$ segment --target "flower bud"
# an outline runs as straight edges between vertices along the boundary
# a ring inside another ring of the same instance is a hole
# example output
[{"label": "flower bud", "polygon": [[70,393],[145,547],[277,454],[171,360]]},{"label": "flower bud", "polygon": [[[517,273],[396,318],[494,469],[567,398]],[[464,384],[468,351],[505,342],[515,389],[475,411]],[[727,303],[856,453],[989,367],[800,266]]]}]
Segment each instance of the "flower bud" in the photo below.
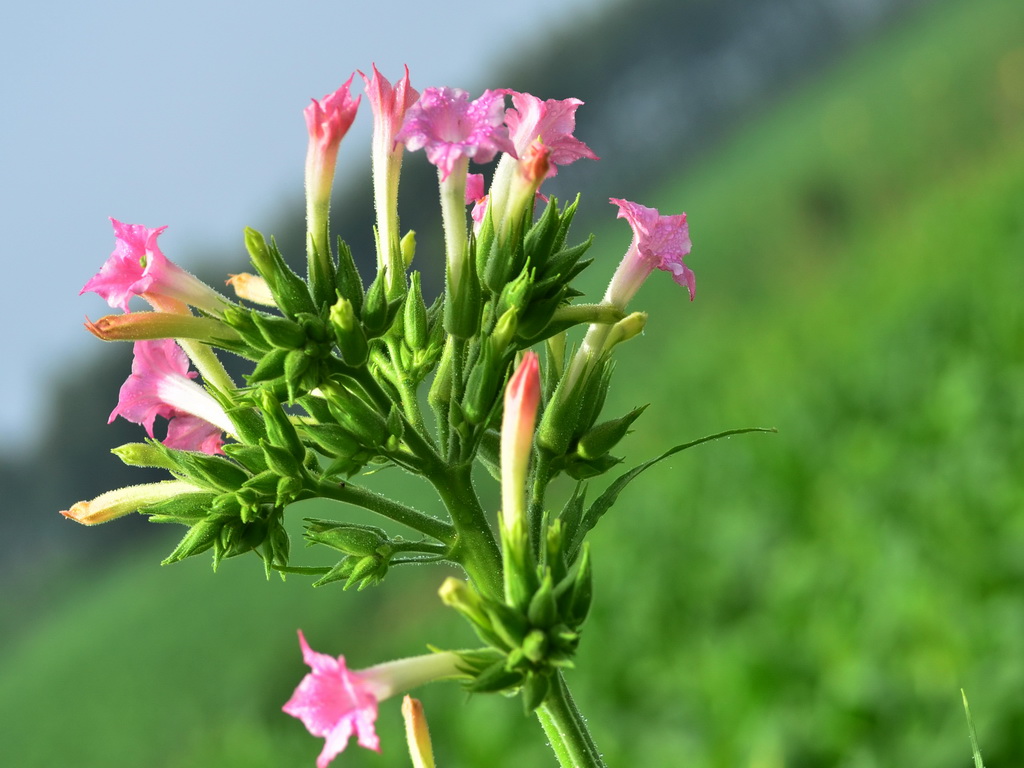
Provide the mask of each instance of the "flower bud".
[{"label": "flower bud", "polygon": [[84,525],[93,525],[109,521],[137,511],[146,506],[169,499],[182,494],[195,493],[204,493],[204,489],[193,484],[181,481],[166,481],[156,483],[136,485],[109,491],[89,501],[80,501],[67,510],[62,510],[60,514]]},{"label": "flower bud", "polygon": [[330,310],[329,318],[334,331],[334,335],[343,358],[347,364],[353,367],[361,367],[369,357],[369,349],[366,334],[356,316],[352,303],[344,297],[340,297]]}]

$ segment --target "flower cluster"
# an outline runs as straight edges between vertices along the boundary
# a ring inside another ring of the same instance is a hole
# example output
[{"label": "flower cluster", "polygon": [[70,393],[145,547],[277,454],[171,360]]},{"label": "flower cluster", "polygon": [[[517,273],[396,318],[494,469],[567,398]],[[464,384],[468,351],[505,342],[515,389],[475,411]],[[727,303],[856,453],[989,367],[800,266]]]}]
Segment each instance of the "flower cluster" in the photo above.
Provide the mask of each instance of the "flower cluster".
[{"label": "flower cluster", "polygon": [[[540,187],[562,167],[597,155],[575,133],[579,99],[546,100],[509,89],[488,90],[476,99],[456,87],[413,89],[408,70],[393,85],[374,66],[362,79],[373,116],[372,167],[376,221],[376,274],[367,285],[359,272],[368,262],[330,233],[329,204],[339,149],[362,101],[350,93],[354,74],[336,91],[306,107],[306,275],[296,274],[274,242],[252,229],[245,236],[254,273],[232,274],[230,299],[168,260],[157,243],[163,230],[113,221],[116,248],[86,286],[122,312],[86,324],[101,339],[134,341],[134,362],[112,414],[141,425],[150,439],[115,450],[125,463],[167,469],[171,480],[112,491],[62,512],[87,525],[138,512],[188,528],[166,563],[212,550],[214,562],[254,551],[267,571],[291,571],[285,512],[295,502],[318,498],[366,509],[412,531],[406,537],[345,518],[306,520],[305,539],[332,559],[301,571],[317,575],[316,586],[336,582],[361,589],[380,583],[392,568],[414,563],[447,563],[461,568],[467,579],[446,579],[439,597],[467,619],[484,647],[437,653],[351,671],[343,658],[317,653],[299,632],[303,660],[311,668],[283,709],[326,740],[316,766],[323,768],[355,737],[364,748],[380,749],[374,726],[379,702],[422,683],[457,676],[474,692],[519,692],[528,711],[546,707],[545,723],[569,716],[561,670],[571,664],[592,597],[591,568],[585,537],[638,470],[626,474],[588,508],[584,504],[586,482],[622,461],[612,453],[643,409],[601,421],[615,346],[641,333],[647,316],[626,308],[653,269],[667,270],[694,297],[694,276],[683,260],[691,249],[685,214],[670,216],[629,201],[612,199],[634,236],[600,303],[582,304],[572,282],[585,267],[590,240],[570,243],[569,230],[578,204],[545,199]],[[425,301],[420,274],[410,270],[415,242],[399,227],[398,190],[404,152],[421,150],[437,169],[445,254],[443,295]],[[398,466],[430,483],[448,515],[439,518],[362,486],[357,477],[365,466]],[[472,483],[476,463],[501,483],[502,506],[496,531]],[[409,703],[410,739],[417,766],[432,763],[420,709]],[[581,485],[561,511],[544,496],[551,481],[563,472]],[[229,376],[217,355],[224,350],[252,363],[241,385]],[[581,719],[548,732],[555,743],[586,730]],[[489,184],[468,166],[496,160]],[[591,744],[560,745],[568,752],[599,758]],[[152,311],[131,312],[134,296],[143,297]],[[587,328],[574,352],[568,336],[577,329]],[[168,422],[163,440],[155,440],[157,418]]]}]

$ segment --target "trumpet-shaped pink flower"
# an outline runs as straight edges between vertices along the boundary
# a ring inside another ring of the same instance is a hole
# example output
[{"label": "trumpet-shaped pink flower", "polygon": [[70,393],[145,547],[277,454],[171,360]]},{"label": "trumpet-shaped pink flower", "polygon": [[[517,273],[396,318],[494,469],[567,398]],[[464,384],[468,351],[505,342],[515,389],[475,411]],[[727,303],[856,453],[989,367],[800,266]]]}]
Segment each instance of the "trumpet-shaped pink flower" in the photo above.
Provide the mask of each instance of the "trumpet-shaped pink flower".
[{"label": "trumpet-shaped pink flower", "polygon": [[471,102],[468,93],[459,88],[427,88],[418,100],[407,112],[404,125],[396,138],[412,151],[424,148],[429,161],[439,168],[441,180],[446,180],[458,160],[465,157],[480,163],[490,162],[498,151],[516,154],[504,123],[504,100],[507,90],[487,90],[477,99]]},{"label": "trumpet-shaped pink flower", "polygon": [[141,225],[125,224],[111,217],[116,239],[115,249],[96,275],[85,284],[79,294],[90,291],[97,292],[111,306],[128,312],[130,299],[135,296],[142,296],[159,308],[165,298],[200,308],[218,316],[227,305],[224,299],[211,288],[166,258],[157,244],[157,238],[167,227],[151,229]]},{"label": "trumpet-shaped pink flower", "polygon": [[655,268],[670,272],[677,283],[687,288],[692,302],[695,291],[695,278],[693,272],[682,262],[692,248],[685,214],[661,216],[657,210],[624,200],[611,198],[610,202],[619,206],[618,217],[627,219],[633,231],[633,239],[606,292],[605,301],[624,309],[641,285]]},{"label": "trumpet-shaped pink flower", "polygon": [[356,734],[359,745],[379,752],[379,740],[374,727],[378,711],[378,703],[396,694],[433,680],[460,675],[457,656],[452,652],[439,653],[393,661],[359,671],[349,671],[343,656],[334,657],[311,650],[301,630],[298,634],[304,662],[313,670],[304,677],[283,709],[288,714],[300,719],[312,735],[326,738],[326,742],[317,760],[317,768],[325,768],[348,744],[350,737]]},{"label": "trumpet-shaped pink flower", "polygon": [[334,174],[337,152],[342,139],[349,129],[355,117],[361,98],[351,99],[350,88],[354,74],[334,92],[326,96],[320,101],[313,99],[311,104],[305,108],[304,115],[309,135],[306,163],[306,173],[307,197],[319,201],[329,197]]},{"label": "trumpet-shaped pink flower", "polygon": [[111,413],[108,423],[120,415],[127,420],[144,426],[149,436],[154,437],[153,425],[158,416],[169,420],[166,437],[162,442],[169,447],[212,454],[221,453],[222,431],[232,432],[234,428],[226,413],[212,396],[192,380],[197,374],[188,370],[188,358],[172,338],[135,342],[132,373],[121,387],[118,405]]},{"label": "trumpet-shaped pink flower", "polygon": [[397,143],[395,137],[401,130],[407,110],[415,103],[419,96],[418,91],[411,87],[408,68],[406,66],[404,76],[393,85],[380,74],[375,65],[372,65],[372,79],[360,72],[370,103],[374,118],[374,150],[380,149],[387,153],[393,152]]},{"label": "trumpet-shaped pink flower", "polygon": [[559,100],[542,100],[528,93],[512,92],[513,107],[505,111],[505,122],[519,158],[526,157],[528,147],[539,140],[550,151],[547,178],[557,175],[557,166],[569,164],[581,158],[600,159],[586,144],[572,135],[575,129],[575,112],[584,102],[574,98]]}]

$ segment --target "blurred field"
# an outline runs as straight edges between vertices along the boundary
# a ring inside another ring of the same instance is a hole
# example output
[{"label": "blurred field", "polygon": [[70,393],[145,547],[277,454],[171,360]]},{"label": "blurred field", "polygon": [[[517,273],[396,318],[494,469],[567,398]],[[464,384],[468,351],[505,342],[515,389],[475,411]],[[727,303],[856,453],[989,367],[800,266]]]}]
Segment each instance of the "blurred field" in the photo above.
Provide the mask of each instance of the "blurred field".
[{"label": "blurred field", "polygon": [[[630,465],[686,439],[734,426],[776,426],[780,434],[739,437],[682,454],[633,485],[593,536],[598,598],[571,682],[611,766],[850,766],[968,766],[970,751],[959,688],[966,688],[987,765],[1019,765],[1024,750],[1024,231],[1024,6],[1015,0],[977,0],[939,4],[817,79],[731,139],[703,168],[653,190],[643,202],[690,215],[699,292],[692,306],[666,276],[657,274],[635,302],[651,310],[648,332],[624,349],[607,413],[653,402],[625,447]],[[302,578],[264,582],[256,558],[226,562],[214,577],[205,559],[161,569],[157,551],[74,575],[0,660],[0,710],[3,762],[13,766],[311,766],[321,744],[278,710],[303,672],[293,629],[301,625],[316,648],[346,655],[354,668],[421,651],[425,642],[456,646],[473,642],[459,620],[442,612],[434,595],[440,571],[394,572],[376,592],[313,591]],[[435,732],[440,767],[550,765],[538,728],[513,700],[466,697],[453,687],[421,690]],[[397,701],[381,707],[382,757],[352,748],[337,766],[404,766]],[[601,232],[595,291],[629,240],[620,221]]]}]

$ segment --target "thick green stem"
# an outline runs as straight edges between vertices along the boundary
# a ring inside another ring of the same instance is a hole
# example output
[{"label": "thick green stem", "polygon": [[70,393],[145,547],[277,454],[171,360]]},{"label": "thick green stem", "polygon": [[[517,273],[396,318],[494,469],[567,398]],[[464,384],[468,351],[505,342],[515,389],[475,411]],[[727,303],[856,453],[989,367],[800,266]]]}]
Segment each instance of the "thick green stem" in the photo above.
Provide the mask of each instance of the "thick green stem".
[{"label": "thick green stem", "polygon": [[367,509],[434,538],[453,548],[457,543],[458,535],[456,529],[451,525],[372,491],[355,485],[321,481],[313,488],[315,495],[344,502]]},{"label": "thick green stem", "polygon": [[549,739],[550,744],[562,768],[606,768],[599,751],[591,736],[584,720],[571,696],[561,673],[556,673],[551,690],[547,698],[537,711],[537,716]]},{"label": "thick green stem", "polygon": [[476,589],[485,596],[501,600],[503,595],[503,584],[501,555],[491,527],[473,487],[471,477],[471,465],[463,464],[452,467],[447,471],[428,477],[446,506],[455,526],[456,540],[449,554],[449,558],[461,564]]}]

